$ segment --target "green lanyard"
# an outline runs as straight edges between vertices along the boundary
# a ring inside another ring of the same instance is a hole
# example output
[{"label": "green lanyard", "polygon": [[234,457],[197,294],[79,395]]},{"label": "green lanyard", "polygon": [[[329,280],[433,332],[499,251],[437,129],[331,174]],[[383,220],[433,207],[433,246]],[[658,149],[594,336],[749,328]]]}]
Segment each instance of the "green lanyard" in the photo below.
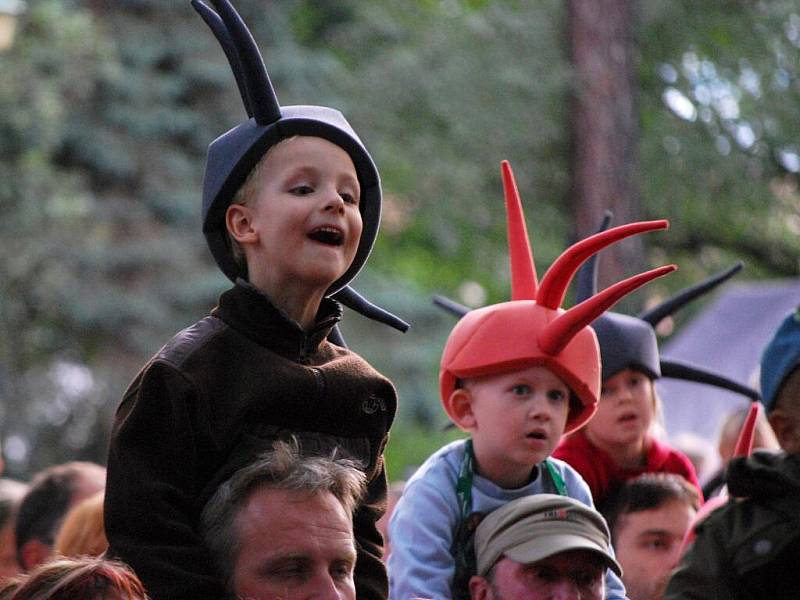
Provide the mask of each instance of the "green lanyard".
[{"label": "green lanyard", "polygon": [[[460,465],[456,487],[456,489],[462,520],[467,518],[472,512],[472,487],[474,475],[474,466],[475,460],[472,439],[466,439],[464,454]],[[565,482],[553,463],[548,458],[543,461],[548,475],[558,495],[564,496],[568,495]]]},{"label": "green lanyard", "polygon": [[550,459],[545,459],[544,464],[556,489],[558,495],[564,496],[568,496],[566,485],[562,477]]},{"label": "green lanyard", "polygon": [[472,488],[474,473],[474,462],[475,462],[472,439],[466,439],[464,455],[461,462],[456,488],[458,500],[461,511],[462,520],[467,519],[472,512]]}]

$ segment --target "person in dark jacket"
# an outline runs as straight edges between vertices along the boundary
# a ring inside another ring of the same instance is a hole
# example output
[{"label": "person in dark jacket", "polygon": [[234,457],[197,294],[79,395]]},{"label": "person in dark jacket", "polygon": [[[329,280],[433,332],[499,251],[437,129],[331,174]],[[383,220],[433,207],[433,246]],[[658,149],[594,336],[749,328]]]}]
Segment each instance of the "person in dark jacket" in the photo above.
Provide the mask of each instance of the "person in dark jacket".
[{"label": "person in dark jacket", "polygon": [[109,453],[105,521],[111,554],[132,565],[155,600],[219,599],[224,593],[198,529],[202,508],[221,483],[280,438],[295,437],[303,454],[326,454],[339,447],[360,466],[367,478],[367,490],[353,517],[358,557],[354,579],[359,599],[386,598],[388,585],[382,554],[382,540],[375,523],[384,511],[387,485],[382,453],[396,409],[396,393],[392,383],[345,346],[335,329],[343,311],[335,298],[363,313],[397,325],[398,319],[366,302],[348,286],[367,259],[378,229],[381,193],[378,172],[364,146],[340,112],[323,106],[279,106],[259,53],[248,30],[228,0],[213,0],[214,10],[197,0],[192,3],[220,41],[236,76],[249,119],[214,141],[209,148],[203,195],[203,231],[214,259],[234,284],[211,314],[176,335],[146,364],[125,393],[115,419]]},{"label": "person in dark jacket", "polygon": [[106,478],[106,470],[101,466],[90,462],[74,461],[49,467],[36,474],[31,481],[30,485],[17,510],[14,527],[14,534],[18,562],[24,571],[28,571],[50,559],[53,554],[53,545],[59,529],[65,516],[72,507],[103,489]]},{"label": "person in dark jacket", "polygon": [[797,568],[797,558],[800,554],[800,309],[786,318],[765,350],[761,362],[761,392],[769,421],[784,452],[778,454],[756,451],[752,456],[732,459],[727,470],[729,501],[711,514],[696,527],[696,537],[668,585],[665,599],[742,600],[754,598],[795,599],[800,589],[800,572]]}]

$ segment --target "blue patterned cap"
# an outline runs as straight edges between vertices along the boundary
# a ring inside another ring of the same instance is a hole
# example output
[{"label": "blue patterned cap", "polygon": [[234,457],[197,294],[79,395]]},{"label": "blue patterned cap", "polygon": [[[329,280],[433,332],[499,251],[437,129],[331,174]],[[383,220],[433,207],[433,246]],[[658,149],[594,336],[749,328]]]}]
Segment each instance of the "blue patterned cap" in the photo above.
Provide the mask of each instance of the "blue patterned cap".
[{"label": "blue patterned cap", "polygon": [[760,380],[762,401],[768,413],[773,409],[780,386],[784,380],[800,362],[800,307],[796,311],[786,317],[765,349],[761,359]]}]

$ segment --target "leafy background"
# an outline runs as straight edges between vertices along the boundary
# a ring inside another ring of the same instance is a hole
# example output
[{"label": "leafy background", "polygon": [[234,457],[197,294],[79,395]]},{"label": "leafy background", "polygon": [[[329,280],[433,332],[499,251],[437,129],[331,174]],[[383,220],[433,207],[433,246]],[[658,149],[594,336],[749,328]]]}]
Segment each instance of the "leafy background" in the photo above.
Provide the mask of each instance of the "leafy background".
[{"label": "leafy background", "polygon": [[[0,55],[0,423],[8,474],[21,477],[52,463],[79,457],[103,462],[114,408],[135,371],[174,333],[208,311],[228,283],[213,265],[200,234],[200,192],[206,147],[213,138],[241,121],[244,113],[223,53],[188,3],[171,0],[29,0],[14,45]],[[569,15],[563,2],[420,0],[400,3],[383,0],[238,0],[236,4],[261,46],[281,102],[332,105],[342,110],[370,148],[383,177],[385,204],[381,236],[356,288],[415,325],[405,336],[348,313],[343,329],[349,344],[395,381],[402,402],[388,453],[390,476],[397,479],[455,432],[444,432],[436,385],[438,358],[453,319],[431,306],[430,295],[438,291],[473,306],[508,299],[509,282],[498,162],[512,160],[521,190],[540,273],[576,235],[570,195],[570,172],[575,159],[570,137],[570,98],[577,88],[565,38]],[[637,76],[640,218],[670,218],[669,233],[647,236],[643,264],[677,262],[682,270],[633,297],[638,306],[742,259],[749,279],[797,277],[800,251],[799,130],[800,1],[639,1],[633,5]]]}]

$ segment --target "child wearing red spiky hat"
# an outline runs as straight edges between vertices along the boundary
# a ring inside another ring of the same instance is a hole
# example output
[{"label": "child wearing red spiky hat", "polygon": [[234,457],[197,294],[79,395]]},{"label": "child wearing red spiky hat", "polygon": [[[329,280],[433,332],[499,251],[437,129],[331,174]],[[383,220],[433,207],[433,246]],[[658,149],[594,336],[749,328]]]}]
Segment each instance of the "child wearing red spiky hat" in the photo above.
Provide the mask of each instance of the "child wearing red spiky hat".
[{"label": "child wearing red spiky hat", "polygon": [[[468,312],[450,333],[441,361],[440,394],[446,413],[457,426],[470,434],[470,439],[452,443],[431,456],[408,483],[389,524],[393,550],[389,560],[390,596],[396,598],[449,598],[464,595],[459,582],[454,586],[456,562],[466,558],[460,546],[464,530],[474,513],[490,511],[520,496],[545,492],[571,496],[591,506],[593,501],[585,482],[567,464],[549,457],[563,433],[579,428],[593,415],[601,386],[598,340],[588,324],[626,294],[652,279],[674,270],[670,265],[625,280],[565,312],[561,307],[568,284],[581,263],[600,249],[627,236],[667,227],[666,221],[631,224],[602,232],[567,249],[538,283],[519,198],[508,162],[503,162],[503,177],[507,207],[513,300]],[[624,588],[614,573],[607,573],[608,598],[624,598]]]}]

